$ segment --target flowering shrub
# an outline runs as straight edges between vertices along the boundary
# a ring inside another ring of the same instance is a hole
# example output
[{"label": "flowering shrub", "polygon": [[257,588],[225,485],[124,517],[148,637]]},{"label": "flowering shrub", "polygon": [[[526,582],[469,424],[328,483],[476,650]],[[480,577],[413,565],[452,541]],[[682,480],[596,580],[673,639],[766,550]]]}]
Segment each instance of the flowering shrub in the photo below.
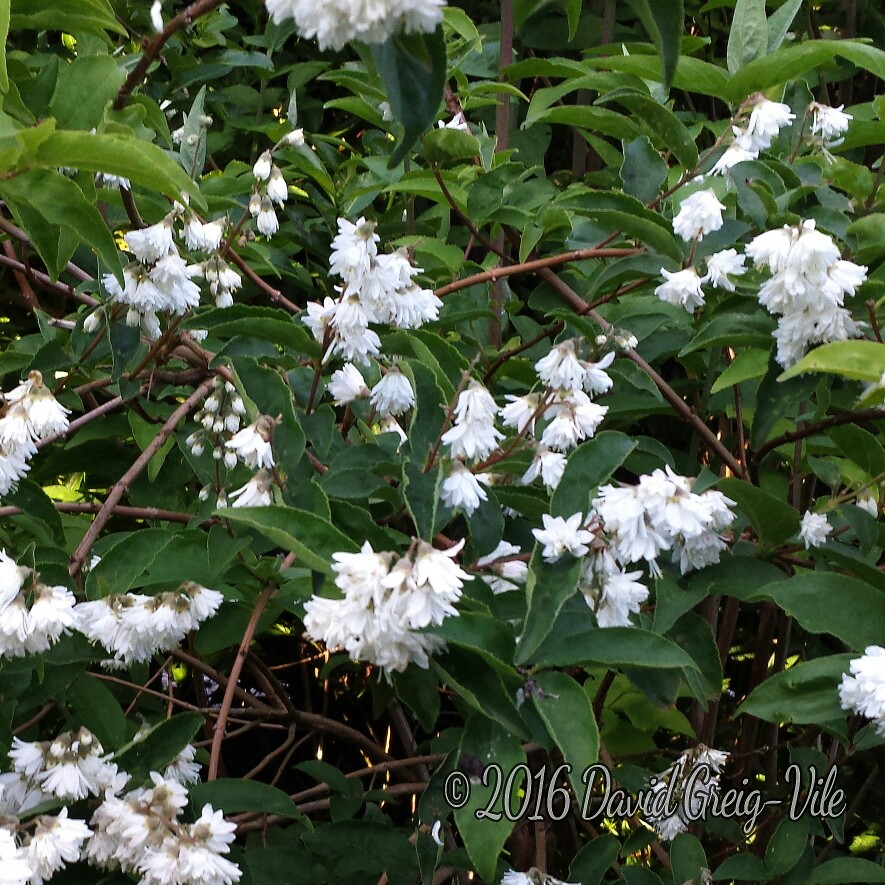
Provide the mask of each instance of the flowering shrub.
[{"label": "flowering shrub", "polygon": [[0,883],[437,883],[870,882],[885,881],[875,784],[885,732],[885,609],[879,519],[884,478],[885,354],[881,336],[885,218],[882,18],[873,4],[752,1],[444,4],[439,0],[229,2],[1,0],[0,262],[6,281],[0,358]]}]

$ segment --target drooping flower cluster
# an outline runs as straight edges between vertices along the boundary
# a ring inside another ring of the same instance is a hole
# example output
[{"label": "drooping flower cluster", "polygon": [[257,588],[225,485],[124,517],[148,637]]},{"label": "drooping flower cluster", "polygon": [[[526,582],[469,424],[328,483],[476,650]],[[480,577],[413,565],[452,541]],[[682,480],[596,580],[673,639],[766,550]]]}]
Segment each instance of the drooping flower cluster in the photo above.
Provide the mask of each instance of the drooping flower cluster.
[{"label": "drooping flower cluster", "polygon": [[727,175],[732,167],[739,163],[756,159],[762,151],[768,150],[782,128],[792,123],[795,117],[788,105],[771,101],[758,93],[748,100],[747,105],[751,110],[749,119],[744,126],[734,126],[732,130],[734,139],[712,168],[710,173]]},{"label": "drooping flower cluster", "polygon": [[347,361],[368,365],[371,357],[380,354],[380,340],[376,332],[369,327],[373,323],[391,325],[401,328],[416,328],[437,318],[442,302],[432,292],[417,285],[413,278],[423,271],[411,264],[404,250],[379,254],[377,245],[380,238],[375,232],[375,223],[360,217],[355,224],[339,217],[338,233],[332,242],[330,273],[342,279],[343,285],[335,289],[341,293],[338,300],[327,297],[322,304],[310,302],[303,320],[319,343],[326,347],[324,358],[328,359],[337,354]]},{"label": "drooping flower cluster", "polygon": [[850,662],[850,674],[843,674],[839,689],[840,702],[843,709],[857,714],[873,721],[878,735],[885,736],[885,648],[872,644],[866,648],[863,656]]},{"label": "drooping flower cluster", "polygon": [[103,667],[123,668],[133,663],[147,661],[155,654],[176,647],[187,634],[216,613],[223,600],[223,595],[193,582],[184,582],[180,589],[151,596],[129,593],[112,595],[100,599],[77,604],[74,609],[77,629],[84,633],[93,643],[99,644],[113,654],[113,658],[102,662]]},{"label": "drooping flower cluster", "polygon": [[356,2],[335,0],[266,0],[266,7],[274,21],[279,24],[289,18],[293,19],[300,34],[307,39],[316,39],[320,49],[340,49],[350,42],[381,43],[397,33],[433,32],[442,20],[442,10],[445,4],[444,0],[360,0]]},{"label": "drooping flower cluster", "polygon": [[73,610],[76,600],[68,588],[61,586],[48,586],[36,580],[28,581],[30,570],[19,566],[0,549],[0,657],[22,657],[28,654],[47,651],[63,634],[68,634],[75,625]]},{"label": "drooping flower cluster", "polygon": [[65,432],[69,426],[68,418],[69,410],[62,406],[43,382],[43,376],[38,370],[31,370],[27,379],[0,397],[0,474],[0,496],[8,494],[18,481],[25,476],[30,468],[29,462],[37,452],[37,442]]},{"label": "drooping flower cluster", "polygon": [[112,794],[107,795],[90,820],[93,833],[84,853],[91,865],[110,871],[120,869],[127,873],[139,874],[142,885],[164,885],[171,882],[180,885],[230,885],[240,880],[242,874],[238,866],[226,857],[234,840],[236,826],[207,804],[203,806],[199,818],[192,824],[179,820],[188,802],[186,787],[174,779],[152,772],[152,785],[134,790],[121,798]]},{"label": "drooping flower cluster", "polygon": [[444,619],[459,614],[453,605],[460,599],[464,582],[473,578],[453,562],[464,541],[443,552],[418,539],[401,558],[391,552],[375,552],[367,541],[359,553],[334,553],[332,570],[336,573],[335,584],[343,592],[343,598],[336,599],[314,596],[306,603],[304,622],[307,635],[315,640],[324,642],[329,649],[345,649],[352,659],[370,662],[389,672],[403,671],[411,662],[423,668],[429,667],[429,656],[444,646],[439,638],[420,631],[429,626],[441,624]]},{"label": "drooping flower cluster", "polygon": [[543,515],[543,528],[532,530],[546,561],[555,562],[567,554],[583,559],[578,586],[600,627],[631,626],[630,615],[638,611],[648,596],[648,589],[641,581],[643,574],[640,569],[626,570],[630,564],[646,563],[652,576],[660,574],[657,558],[662,551],[670,550],[682,573],[716,563],[727,544],[720,533],[735,519],[730,507],[735,503],[714,489],[698,494],[691,491],[693,479],[675,474],[669,467],[641,477],[637,486],[602,485],[588,515],[577,513],[567,518]]},{"label": "drooping flower cluster", "polygon": [[483,580],[495,594],[517,589],[526,583],[528,571],[528,563],[516,557],[523,555],[521,549],[517,546],[502,540],[492,552],[478,559],[475,564],[476,569],[492,572],[483,576]]},{"label": "drooping flower cluster", "polygon": [[731,277],[743,275],[746,271],[744,255],[739,255],[735,249],[731,248],[714,253],[706,258],[707,272],[702,277],[693,266],[672,272],[661,267],[661,273],[666,281],[655,289],[655,293],[663,302],[682,307],[691,313],[705,305],[705,296],[701,286],[708,283],[715,288],[733,292],[736,287]]},{"label": "drooping flower cluster", "polygon": [[693,820],[702,819],[709,807],[709,802],[719,788],[719,777],[729,756],[727,752],[712,749],[700,744],[691,750],[681,755],[673,765],[654,779],[645,803],[644,816],[655,829],[662,840],[667,841],[686,831]]},{"label": "drooping flower cluster", "polygon": [[746,248],[746,254],[758,267],[767,267],[772,276],[762,287],[758,295],[759,301],[768,311],[779,318],[774,336],[777,342],[777,361],[786,368],[798,361],[811,345],[844,340],[861,335],[860,329],[844,306],[845,296],[853,296],[866,279],[867,268],[841,258],[840,251],[830,236],[818,231],[814,220],[807,220],[795,227],[786,226],[766,232],[754,238]]}]

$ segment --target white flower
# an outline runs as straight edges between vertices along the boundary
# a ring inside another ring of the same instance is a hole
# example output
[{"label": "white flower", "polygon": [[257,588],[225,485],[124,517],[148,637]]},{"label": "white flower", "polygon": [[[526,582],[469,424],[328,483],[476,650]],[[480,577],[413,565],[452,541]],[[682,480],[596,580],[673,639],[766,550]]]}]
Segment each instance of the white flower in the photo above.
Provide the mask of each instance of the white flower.
[{"label": "white flower", "polygon": [[242,507],[267,506],[272,504],[271,490],[272,486],[272,477],[264,470],[260,470],[243,486],[229,493],[228,499],[236,499],[231,506],[235,508]]},{"label": "white flower", "polygon": [[372,405],[381,416],[394,415],[399,415],[411,408],[415,402],[415,396],[408,378],[394,365],[388,371],[372,389],[370,401]]},{"label": "white flower", "polygon": [[655,294],[663,301],[670,304],[683,307],[691,313],[704,305],[704,295],[701,288],[702,280],[693,267],[673,272],[661,268],[661,273],[665,278],[666,282],[658,286],[655,290]]},{"label": "white flower", "polygon": [[832,528],[825,514],[819,514],[808,511],[802,517],[800,533],[800,538],[803,542],[807,550],[813,547],[820,547],[826,543],[827,537]]},{"label": "white flower", "polygon": [[26,853],[17,847],[15,840],[11,832],[5,828],[0,828],[0,885],[28,885],[33,879],[35,872],[32,868]]},{"label": "white flower", "polygon": [[469,516],[480,506],[481,502],[487,500],[487,494],[482,488],[476,476],[459,461],[453,461],[449,475],[443,480],[440,490],[440,499],[451,509],[460,508]]},{"label": "white flower", "polygon": [[736,139],[740,146],[746,150],[760,152],[768,149],[782,127],[789,125],[795,118],[788,105],[770,101],[759,95],[751,113],[750,118],[745,130]]},{"label": "white flower", "polygon": [[716,288],[720,288],[731,292],[735,291],[735,285],[730,276],[741,276],[746,273],[745,256],[739,255],[735,249],[731,248],[714,253],[706,258],[707,272],[701,280],[702,283],[710,282]]},{"label": "white flower", "polygon": [[294,19],[297,29],[304,38],[317,40],[320,50],[342,48],[349,42],[378,43],[399,32],[433,32],[442,19],[443,0],[345,0],[267,0],[266,6],[273,20],[278,24],[289,18]]},{"label": "white flower", "polygon": [[604,555],[589,559],[584,567],[579,589],[584,596],[587,603],[595,612],[599,628],[622,627],[631,627],[630,614],[639,612],[642,603],[647,600],[649,593],[648,588],[637,580],[643,576],[641,571],[625,572],[614,563],[610,556]]},{"label": "white flower", "polygon": [[474,379],[459,395],[454,411],[455,423],[442,437],[441,441],[450,447],[452,458],[469,458],[479,460],[486,457],[497,448],[504,435],[494,427],[494,420],[497,413],[497,407],[492,396],[482,384]]},{"label": "white flower", "polygon": [[6,495],[24,475],[29,471],[30,467],[26,460],[17,452],[0,446],[0,495]]},{"label": "white flower", "polygon": [[133,253],[138,260],[146,264],[152,263],[168,254],[174,248],[171,217],[168,216],[156,224],[142,229],[129,231],[124,238],[128,250]]},{"label": "white flower", "polygon": [[873,644],[866,648],[863,656],[850,662],[850,675],[844,673],[839,689],[840,703],[842,708],[874,721],[878,735],[885,736],[885,648]]},{"label": "white flower", "polygon": [[162,9],[161,0],[154,0],[150,9],[150,15],[151,23],[155,31],[159,33],[163,31],[164,25],[162,14]]},{"label": "white flower", "polygon": [[564,395],[558,394],[547,412],[547,416],[552,418],[541,436],[541,445],[550,449],[566,450],[586,439],[592,438],[608,411],[608,407],[595,403],[580,389]]},{"label": "white flower", "polygon": [[351,363],[347,363],[340,369],[333,372],[328,386],[328,390],[336,405],[344,405],[369,395],[369,389],[360,371]]},{"label": "white flower", "polygon": [[253,167],[253,175],[257,181],[267,181],[270,177],[273,164],[270,150],[265,150],[259,157]]},{"label": "white flower", "polygon": [[540,396],[536,394],[529,394],[522,396],[507,394],[504,398],[510,402],[499,411],[504,426],[516,429],[519,434],[527,429],[529,433],[534,431],[534,417],[540,405]]},{"label": "white flower", "polygon": [[31,570],[20,566],[6,554],[5,550],[0,550],[0,608],[4,607],[19,594],[25,578]]},{"label": "white flower", "polygon": [[735,127],[734,131],[736,138],[728,147],[719,158],[710,171],[710,174],[717,175],[715,174],[727,175],[732,167],[740,163],[755,160],[758,156],[758,151],[752,150],[748,150],[742,146],[742,141],[743,131]]},{"label": "white flower", "polygon": [[375,232],[375,223],[367,221],[364,217],[360,217],[355,224],[343,218],[337,219],[338,233],[332,242],[332,251],[330,257],[330,273],[340,276],[348,282],[370,272],[372,260],[377,254],[377,244],[380,238]]},{"label": "white flower", "polygon": [[305,143],[304,130],[301,128],[297,128],[292,130],[283,137],[280,142],[280,147],[302,147]]},{"label": "white flower", "polygon": [[267,186],[267,195],[272,201],[282,205],[288,198],[288,187],[282,174],[278,167],[273,166]]},{"label": "white flower", "polygon": [[68,818],[68,808],[64,808],[55,816],[43,815],[37,818],[35,829],[23,847],[36,880],[48,879],[68,863],[75,863],[80,860],[82,845],[91,834],[90,830],[82,820]]},{"label": "white flower", "polygon": [[520,559],[505,559],[523,553],[519,547],[502,540],[492,552],[478,559],[475,564],[475,568],[491,571],[491,575],[484,575],[483,579],[495,594],[510,591],[519,586],[524,585],[527,579],[528,564]]},{"label": "white flower", "polygon": [[261,198],[260,210],[256,219],[256,225],[260,233],[267,237],[271,237],[279,230],[279,221],[270,198],[266,196]]},{"label": "white flower", "polygon": [[567,463],[565,454],[551,450],[543,446],[537,446],[531,464],[519,481],[524,485],[528,485],[540,476],[545,486],[549,489],[555,489],[561,480]]},{"label": "white flower", "polygon": [[[65,432],[69,426],[67,415],[71,412],[61,405],[43,382],[43,375],[38,371],[32,370],[25,381],[6,395],[7,402],[14,407],[18,405],[23,408],[29,427],[30,436],[42,439]],[[7,417],[0,422],[3,428],[0,444],[7,455],[18,446],[21,457],[30,457],[32,453],[23,436],[24,430],[9,422],[22,416],[13,408]]]},{"label": "white flower", "polygon": [[463,112],[458,112],[447,122],[443,120],[439,120],[437,123],[437,127],[441,129],[453,129],[466,132],[469,132],[470,130]]},{"label": "white flower", "polygon": [[867,489],[856,496],[855,505],[874,517],[878,517],[878,504],[870,489]]},{"label": "white flower", "polygon": [[543,545],[542,555],[547,562],[556,562],[565,552],[577,557],[582,556],[588,552],[590,544],[594,537],[592,533],[581,528],[585,516],[581,513],[576,513],[566,519],[562,517],[553,517],[547,514],[542,515],[543,529],[533,529],[533,535],[539,543]]},{"label": "white flower", "polygon": [[673,220],[674,232],[687,242],[702,239],[704,235],[719,230],[723,224],[722,211],[726,208],[718,199],[712,189],[696,191],[681,202],[679,211]]},{"label": "white flower", "polygon": [[198,251],[210,252],[219,248],[224,231],[224,220],[219,220],[202,223],[194,215],[184,227],[182,234],[188,249]]},{"label": "white flower", "polygon": [[848,129],[853,116],[844,112],[844,104],[834,108],[814,102],[809,107],[813,111],[812,134],[819,136],[826,147],[836,147],[845,139],[841,138]]},{"label": "white flower", "polygon": [[554,346],[549,353],[535,364],[535,370],[541,380],[551,388],[572,390],[582,388],[585,374],[585,367],[576,355],[576,339],[569,339]]},{"label": "white flower", "polygon": [[261,468],[271,469],[275,466],[271,442],[273,428],[276,422],[268,416],[262,415],[252,424],[240,430],[229,440],[225,443],[225,447],[235,452],[246,466],[254,469]]}]

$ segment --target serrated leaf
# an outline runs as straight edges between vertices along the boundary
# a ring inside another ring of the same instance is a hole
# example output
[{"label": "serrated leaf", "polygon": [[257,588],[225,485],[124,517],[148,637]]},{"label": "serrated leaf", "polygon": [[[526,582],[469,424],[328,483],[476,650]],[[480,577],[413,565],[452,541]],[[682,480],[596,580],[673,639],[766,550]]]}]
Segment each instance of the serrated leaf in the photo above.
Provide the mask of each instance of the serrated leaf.
[{"label": "serrated leaf", "polygon": [[216,511],[215,515],[234,523],[254,529],[287,550],[296,553],[301,564],[324,574],[331,574],[332,554],[336,552],[356,552],[359,546],[355,540],[346,536],[330,522],[312,513],[298,509],[278,506],[230,508]]},{"label": "serrated leaf", "polygon": [[878,383],[885,371],[885,345],[876,341],[864,340],[847,340],[822,345],[809,352],[797,363],[782,373],[777,380],[782,382],[808,372],[835,374],[852,379]]}]

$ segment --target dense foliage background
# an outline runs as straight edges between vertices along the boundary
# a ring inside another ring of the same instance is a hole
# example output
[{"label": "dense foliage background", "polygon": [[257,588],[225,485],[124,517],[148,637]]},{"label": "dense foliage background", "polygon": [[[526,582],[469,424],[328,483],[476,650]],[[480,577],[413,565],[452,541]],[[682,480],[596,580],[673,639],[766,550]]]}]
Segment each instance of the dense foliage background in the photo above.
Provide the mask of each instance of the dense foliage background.
[{"label": "dense foliage background", "polygon": [[[885,170],[885,14],[876,3],[739,0],[516,0],[448,5],[438,27],[367,43],[299,37],[293,14],[357,23],[367,6],[287,2],[228,1],[0,0],[0,232],[2,236],[0,523],[0,751],[13,750],[3,784],[0,882],[42,881],[27,848],[66,811],[109,842],[80,831],[42,876],[60,882],[442,883],[779,881],[790,885],[885,881],[879,766],[885,721],[885,580],[882,547]],[[684,758],[714,760],[721,788],[742,788],[783,804],[696,822],[588,814],[582,770],[600,760],[631,794]],[[835,765],[847,808],[787,815],[790,764],[823,779]],[[142,807],[135,830],[159,819],[162,840],[114,857],[113,796]],[[515,821],[473,815],[504,800],[478,778],[489,762],[510,773]],[[183,781],[195,746],[201,780],[169,798],[125,792],[151,785],[151,771]],[[237,867],[182,859],[214,810],[215,852]],[[83,790],[48,780],[55,738]],[[453,811],[443,785],[460,770],[471,800]],[[125,791],[108,766],[132,775]],[[390,591],[408,608],[387,609]]]}]

